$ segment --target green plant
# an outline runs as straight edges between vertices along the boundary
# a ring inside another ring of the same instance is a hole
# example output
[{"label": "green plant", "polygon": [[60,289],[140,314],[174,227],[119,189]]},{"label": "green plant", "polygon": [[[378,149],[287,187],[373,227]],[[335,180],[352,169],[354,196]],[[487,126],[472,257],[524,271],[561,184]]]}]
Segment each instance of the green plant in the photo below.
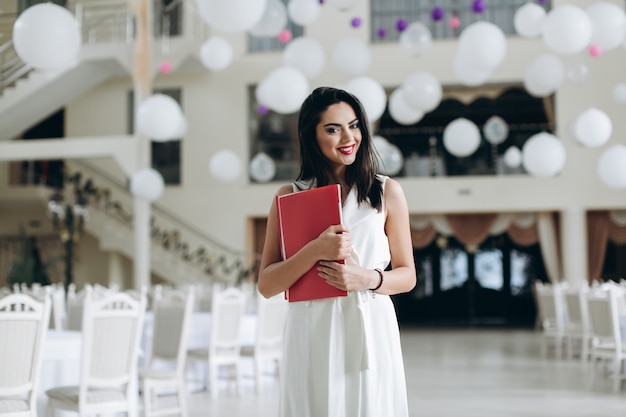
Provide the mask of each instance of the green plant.
[{"label": "green plant", "polygon": [[12,265],[8,273],[7,279],[8,285],[19,284],[25,284],[29,286],[35,283],[43,285],[49,285],[50,281],[47,269],[63,257],[55,257],[43,262],[37,245],[37,241],[36,237],[28,236],[22,226],[20,226],[20,238],[21,248],[20,255],[16,262]]}]

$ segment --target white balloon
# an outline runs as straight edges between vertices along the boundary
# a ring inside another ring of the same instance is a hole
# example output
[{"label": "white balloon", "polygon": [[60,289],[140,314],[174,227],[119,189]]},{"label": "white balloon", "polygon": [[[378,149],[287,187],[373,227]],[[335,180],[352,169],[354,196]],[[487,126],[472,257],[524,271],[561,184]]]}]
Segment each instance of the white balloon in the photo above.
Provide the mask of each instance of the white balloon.
[{"label": "white balloon", "polygon": [[227,68],[232,62],[234,55],[233,49],[230,43],[224,38],[220,36],[212,36],[204,42],[200,49],[200,59],[203,65],[208,69],[214,71],[220,71]]},{"label": "white balloon", "polygon": [[209,171],[212,177],[222,182],[231,182],[237,179],[240,173],[241,167],[241,162],[239,156],[233,151],[225,149],[217,152],[210,158],[209,165]]},{"label": "white balloon", "polygon": [[229,33],[244,32],[252,28],[262,17],[266,7],[267,0],[196,0],[201,16],[210,27],[219,31]]},{"label": "white balloon", "polygon": [[309,84],[307,79],[301,72],[294,68],[287,66],[282,66],[275,69],[268,74],[257,89],[257,98],[260,102],[278,113],[285,114],[295,113],[300,107],[302,103],[309,93]]},{"label": "white balloon", "polygon": [[151,168],[147,168],[138,171],[131,176],[130,183],[130,190],[133,195],[138,198],[152,202],[157,200],[162,194],[164,190],[164,181],[162,175],[157,171]]},{"label": "white balloon", "polygon": [[328,0],[328,5],[343,11],[351,9],[358,1],[359,0]]},{"label": "white balloon", "polygon": [[264,12],[261,18],[253,27],[249,29],[249,33],[253,36],[258,37],[273,37],[278,36],[281,31],[287,27],[287,11],[284,3],[280,0],[266,0],[266,4]]},{"label": "white balloon", "polygon": [[589,45],[592,35],[592,25],[590,19],[583,9],[577,6],[567,4],[554,7],[548,14],[544,22],[543,29],[543,40],[550,50],[563,55],[570,55],[578,53],[582,51]]},{"label": "white balloon", "polygon": [[379,135],[373,135],[372,138],[372,142],[377,152],[380,153],[384,151],[386,147],[388,147],[390,144],[387,139]]},{"label": "white balloon", "polygon": [[259,152],[254,156],[250,162],[249,168],[251,177],[257,182],[267,182],[273,179],[276,173],[276,165],[274,161],[270,156],[263,152]]},{"label": "white balloon", "polygon": [[318,40],[310,37],[301,36],[288,43],[285,48],[283,54],[283,64],[294,68],[300,71],[310,80],[320,75],[326,64],[326,57],[324,49]]},{"label": "white balloon", "polygon": [[364,76],[354,78],[347,82],[344,89],[357,97],[362,104],[368,117],[369,122],[377,121],[385,111],[387,100],[386,92],[380,83],[372,78]]},{"label": "white balloon", "polygon": [[399,148],[395,145],[391,143],[385,138],[375,134],[372,138],[373,143],[378,159],[380,165],[381,173],[388,175],[396,175],[402,169],[403,163],[403,156]]},{"label": "white balloon", "polygon": [[521,165],[522,161],[522,154],[519,148],[515,146],[510,146],[505,152],[503,156],[504,162],[508,167],[513,168],[517,168]]},{"label": "white balloon", "polygon": [[464,62],[473,67],[487,69],[493,69],[501,64],[505,60],[507,49],[507,43],[506,38],[502,30],[496,25],[492,23],[484,21],[479,21],[470,24],[460,33],[458,44],[458,53]]},{"label": "white balloon", "polygon": [[371,53],[368,45],[363,40],[356,38],[345,38],[338,41],[335,45],[333,50],[332,61],[335,69],[347,76],[354,77],[362,75],[369,69],[371,62]]},{"label": "white balloon", "polygon": [[554,177],[562,171],[566,161],[566,153],[565,148],[561,141],[555,136],[545,132],[541,132],[530,137],[525,143],[522,150],[523,165],[527,172],[532,175],[538,177]]},{"label": "white balloon", "polygon": [[486,140],[492,144],[496,145],[502,143],[507,139],[509,131],[509,127],[506,121],[502,118],[498,116],[491,116],[485,123],[483,127],[483,132]]},{"label": "white balloon", "polygon": [[599,158],[597,169],[598,174],[603,183],[609,187],[615,189],[626,189],[626,146],[619,144],[618,145],[614,145],[604,151]]},{"label": "white balloon", "polygon": [[186,118],[183,114],[180,120],[180,123],[178,128],[174,136],[175,139],[180,139],[184,137],[187,133],[188,128],[188,124]]},{"label": "white balloon", "polygon": [[177,102],[172,98],[163,94],[153,94],[147,98],[138,106],[137,113],[137,128],[139,133],[155,141],[165,141],[178,138],[180,132],[184,117],[182,110]]},{"label": "white balloon", "polygon": [[400,34],[399,41],[400,45],[413,56],[422,56],[429,52],[432,46],[432,35],[429,29],[425,25],[418,21],[409,24],[407,28]]},{"label": "white balloon", "polygon": [[614,86],[612,92],[613,97],[618,103],[622,104],[626,104],[626,83],[619,83]]},{"label": "white balloon", "polygon": [[67,9],[52,3],[41,3],[27,8],[15,21],[13,28],[13,45],[18,56],[24,63],[31,65],[35,69],[55,71],[71,67],[77,62],[81,44],[81,34],[80,27],[76,19]]},{"label": "white balloon", "polygon": [[556,91],[562,83],[564,78],[564,66],[560,58],[553,54],[546,53],[535,58],[527,67],[524,76],[524,85],[527,91],[532,95],[538,97],[548,96]]},{"label": "white balloon", "polygon": [[488,68],[477,68],[471,66],[465,62],[460,54],[456,54],[453,63],[453,69],[455,74],[459,80],[464,85],[474,87],[484,84],[488,80],[492,73],[492,69]]},{"label": "white balloon", "polygon": [[514,26],[517,33],[521,36],[530,38],[539,36],[542,32],[543,24],[547,14],[546,10],[542,7],[534,3],[528,2],[517,9],[514,18]]},{"label": "white balloon", "polygon": [[318,19],[320,12],[320,5],[318,0],[290,0],[287,6],[288,15],[293,22],[299,25],[304,26],[308,25]]},{"label": "white balloon", "polygon": [[609,140],[612,133],[612,121],[606,113],[594,107],[590,107],[578,115],[574,124],[574,131],[576,140],[581,144],[587,147],[598,147],[603,145]]},{"label": "white balloon", "polygon": [[451,122],[445,127],[443,135],[443,143],[446,150],[451,154],[458,157],[465,157],[474,153],[479,147],[481,138],[479,129],[473,122],[465,118],[457,118]]},{"label": "white balloon", "polygon": [[405,79],[401,86],[405,101],[416,110],[427,112],[434,110],[440,104],[443,93],[443,90],[440,82],[433,74],[426,72],[416,72]]},{"label": "white balloon", "polygon": [[598,1],[586,8],[586,12],[591,22],[592,28],[592,34],[590,43],[598,45],[605,51],[611,50],[619,46],[624,42],[626,31],[626,15],[622,6],[603,1]]},{"label": "white balloon", "polygon": [[413,125],[422,119],[424,115],[422,111],[415,109],[406,102],[401,88],[397,88],[391,93],[388,104],[389,112],[392,119],[398,123],[404,125]]}]

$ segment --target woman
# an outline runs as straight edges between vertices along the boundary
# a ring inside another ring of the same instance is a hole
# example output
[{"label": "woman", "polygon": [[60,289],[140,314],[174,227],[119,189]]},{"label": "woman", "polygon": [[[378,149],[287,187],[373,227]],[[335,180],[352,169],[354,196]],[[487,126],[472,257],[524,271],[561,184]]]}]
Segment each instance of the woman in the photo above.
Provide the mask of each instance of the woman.
[{"label": "woman", "polygon": [[[343,224],[330,227],[286,261],[280,256],[275,204],[270,208],[257,288],[263,296],[270,297],[284,291],[320,260],[319,276],[329,284],[348,291],[348,296],[290,303],[285,333],[284,352],[281,375],[280,417],[391,417],[408,416],[406,386],[397,319],[390,295],[409,291],[416,285],[416,280],[407,204],[403,191],[395,180],[377,174],[378,166],[365,112],[357,98],[345,91],[327,87],[321,87],[314,90],[301,106],[298,125],[301,156],[301,170],[296,182],[279,188],[277,195],[332,184],[341,184]],[[344,264],[328,260],[345,260]]]}]

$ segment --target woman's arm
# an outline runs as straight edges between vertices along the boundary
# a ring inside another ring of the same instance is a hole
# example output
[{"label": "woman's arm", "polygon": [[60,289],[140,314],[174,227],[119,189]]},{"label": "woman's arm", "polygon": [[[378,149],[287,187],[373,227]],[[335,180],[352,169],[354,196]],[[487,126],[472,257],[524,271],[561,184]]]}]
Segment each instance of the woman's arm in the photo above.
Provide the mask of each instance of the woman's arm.
[{"label": "woman's arm", "polygon": [[[345,259],[349,257],[352,249],[350,237],[345,228],[341,225],[332,226],[327,229],[316,239],[310,242],[288,259],[283,261],[280,253],[275,198],[272,203],[268,217],[264,246],[259,269],[258,284],[258,290],[264,297],[268,298],[286,290],[298,279],[314,266],[317,261],[324,259]],[[292,192],[291,184],[280,188],[276,195],[284,195]]]},{"label": "woman's arm", "polygon": [[384,283],[376,292],[387,294],[397,294],[411,291],[415,286],[417,282],[410,228],[408,207],[404,193],[399,183],[389,177],[386,181],[384,194],[386,211],[385,231],[388,237],[390,248],[392,271],[383,271],[384,277]]}]

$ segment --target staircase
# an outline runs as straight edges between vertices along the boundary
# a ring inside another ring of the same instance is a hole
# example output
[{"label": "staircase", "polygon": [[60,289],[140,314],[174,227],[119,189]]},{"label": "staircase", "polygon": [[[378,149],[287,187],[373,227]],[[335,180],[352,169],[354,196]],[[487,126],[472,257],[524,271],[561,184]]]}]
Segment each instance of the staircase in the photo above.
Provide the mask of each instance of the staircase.
[{"label": "staircase", "polygon": [[[133,39],[133,16],[126,0],[74,0],[68,2],[68,9],[73,12],[81,26],[82,44],[78,63],[73,67],[54,73],[46,73],[32,69],[20,60],[13,47],[11,36],[15,15],[0,15],[0,40],[5,41],[0,47],[0,140],[13,139],[90,90],[111,78],[132,75]],[[205,26],[191,1],[176,0],[161,10],[154,10],[154,32],[159,33],[153,40],[152,67],[156,73],[157,63],[166,57],[174,70],[185,68],[201,69],[198,51],[205,38]],[[180,23],[181,33],[175,35],[171,34],[171,21],[175,18]]]},{"label": "staircase", "polygon": [[[0,48],[0,140],[12,139],[85,93],[111,78],[132,75],[132,51],[133,23],[127,0],[73,0],[68,6],[81,24],[83,41],[78,64],[59,73],[47,74],[33,70],[19,60],[9,39]],[[153,205],[151,228],[151,271],[166,280],[179,284],[205,282],[237,283],[253,273],[256,257],[224,247],[211,237],[199,233],[180,218]],[[99,239],[101,250],[119,252],[132,259],[134,255],[132,217],[132,196],[126,187],[109,178],[86,163],[69,159],[66,163],[67,172],[79,179],[89,200],[89,221],[85,224],[86,232]],[[193,1],[175,0],[162,10],[155,10],[154,32],[160,34],[153,39],[153,69],[162,59],[167,59],[175,71],[204,70],[197,54],[207,36],[206,27],[198,15]],[[6,35],[8,25],[6,15],[0,15],[0,35]],[[177,16],[180,33],[173,35],[170,30],[173,16]],[[6,40],[8,36],[1,36],[0,40]]]}]

